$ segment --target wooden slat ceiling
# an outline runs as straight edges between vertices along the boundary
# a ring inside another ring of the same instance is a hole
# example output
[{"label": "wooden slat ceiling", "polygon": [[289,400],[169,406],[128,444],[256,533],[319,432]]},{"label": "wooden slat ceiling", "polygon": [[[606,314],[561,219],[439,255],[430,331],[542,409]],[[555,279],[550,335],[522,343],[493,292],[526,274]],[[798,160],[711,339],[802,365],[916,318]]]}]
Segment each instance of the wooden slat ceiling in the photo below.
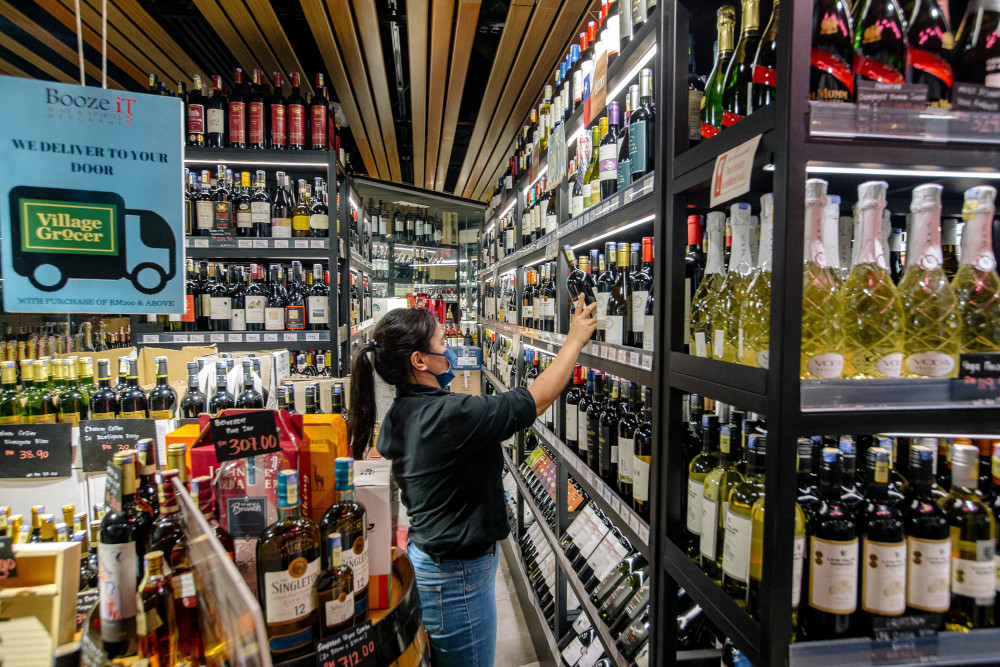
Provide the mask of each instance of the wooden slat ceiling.
[{"label": "wooden slat ceiling", "polygon": [[[513,141],[592,8],[597,0],[258,0],[107,0],[108,87],[142,91],[151,73],[170,86],[198,74],[209,85],[209,74],[218,74],[231,85],[233,67],[283,73],[288,93],[288,73],[300,71],[303,92],[314,92],[314,72],[324,71],[331,98],[339,102],[349,127],[348,150],[356,157],[355,168],[381,180],[407,183],[468,198],[485,199],[506,162]],[[78,82],[75,0],[0,0],[0,69],[4,74]],[[101,0],[79,0],[88,85],[100,84]],[[395,32],[402,37],[395,44],[390,36]]]}]

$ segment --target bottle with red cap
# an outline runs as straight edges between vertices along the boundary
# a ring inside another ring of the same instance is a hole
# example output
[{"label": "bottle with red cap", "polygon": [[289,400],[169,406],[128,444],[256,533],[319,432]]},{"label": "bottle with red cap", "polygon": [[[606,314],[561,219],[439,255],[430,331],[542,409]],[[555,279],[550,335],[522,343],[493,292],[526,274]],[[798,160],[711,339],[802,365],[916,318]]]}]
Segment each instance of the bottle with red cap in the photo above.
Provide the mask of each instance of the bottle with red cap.
[{"label": "bottle with red cap", "polygon": [[266,121],[265,104],[263,92],[264,79],[262,70],[254,69],[252,73],[252,79],[246,104],[247,124],[247,137],[248,147],[252,149],[265,149],[266,127]]},{"label": "bottle with red cap", "polygon": [[304,149],[306,145],[306,129],[307,117],[305,100],[300,93],[300,76],[298,72],[291,72],[291,78],[292,92],[287,101],[288,148],[299,150]]},{"label": "bottle with red cap", "polygon": [[278,72],[273,72],[273,92],[267,103],[267,114],[269,125],[269,130],[267,135],[268,147],[272,149],[283,149],[287,148],[288,138],[287,106],[283,93],[282,75]]},{"label": "bottle with red cap", "polygon": [[246,102],[244,94],[244,85],[241,68],[234,68],[234,83],[230,93],[228,110],[229,132],[229,148],[246,148]]},{"label": "bottle with red cap", "polygon": [[[632,346],[641,348],[645,346],[645,336],[652,336],[652,331],[646,332],[646,305],[653,283],[653,237],[643,237],[641,247],[641,264],[638,270],[631,273],[631,306],[630,310],[632,318],[631,328],[632,332]],[[632,244],[634,250],[638,244]]]},{"label": "bottle with red cap", "polygon": [[315,150],[325,150],[327,146],[327,100],[325,96],[326,91],[323,82],[323,73],[315,73],[315,91],[309,105],[310,131],[310,138],[309,147]]}]

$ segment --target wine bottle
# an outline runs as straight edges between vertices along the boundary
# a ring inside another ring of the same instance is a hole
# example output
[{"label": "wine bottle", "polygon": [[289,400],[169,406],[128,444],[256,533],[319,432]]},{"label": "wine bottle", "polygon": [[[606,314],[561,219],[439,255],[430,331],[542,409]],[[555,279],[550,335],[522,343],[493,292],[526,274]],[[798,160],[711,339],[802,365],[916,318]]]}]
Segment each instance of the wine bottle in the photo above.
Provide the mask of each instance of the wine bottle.
[{"label": "wine bottle", "polygon": [[724,5],[717,10],[717,30],[718,34],[716,59],[706,83],[700,117],[700,133],[703,138],[710,138],[718,134],[723,129],[723,115],[724,109],[723,98],[726,81],[725,77],[733,51],[736,8],[730,5]]},{"label": "wine bottle", "polygon": [[[863,7],[855,23],[853,72],[859,81],[873,81],[887,83],[906,83],[908,63],[906,30],[905,21],[896,0],[864,0]],[[860,0],[856,8],[861,5]]]},{"label": "wine bottle", "polygon": [[778,31],[780,22],[779,13],[780,3],[776,0],[773,4],[771,14],[759,43],[753,60],[750,109],[754,111],[771,104],[774,99],[777,82],[776,70],[777,66]]},{"label": "wine bottle", "polygon": [[966,6],[965,13],[957,33],[954,55],[956,81],[1000,88],[1000,21],[1000,9],[994,0],[971,0]]},{"label": "wine bottle", "polygon": [[622,140],[619,123],[619,104],[615,101],[608,102],[607,118],[608,129],[600,141],[598,149],[599,157],[599,184],[601,200],[607,199],[617,191],[618,147]]},{"label": "wine bottle", "polygon": [[732,488],[744,480],[735,467],[739,459],[740,443],[732,438],[728,429],[721,428],[719,439],[719,458],[715,468],[705,476],[701,508],[701,525],[699,545],[701,566],[704,572],[717,583],[721,584],[722,572],[722,564],[725,542],[724,507],[728,502]]},{"label": "wine bottle", "polygon": [[723,259],[723,233],[725,225],[725,213],[718,211],[712,211],[707,215],[706,236],[708,249],[704,277],[698,285],[690,304],[690,331],[689,346],[693,354],[700,357],[711,357],[712,331],[710,313],[725,281],[725,267]]},{"label": "wine bottle", "polygon": [[292,72],[290,76],[292,91],[286,102],[287,116],[287,134],[288,149],[299,150],[306,148],[306,138],[308,118],[305,100],[300,93],[300,72]]},{"label": "wine bottle", "polygon": [[816,0],[813,4],[811,49],[810,56],[810,100],[828,102],[854,102],[854,74],[852,70],[854,59],[854,38],[848,4],[846,0]]},{"label": "wine bottle", "polygon": [[314,150],[327,150],[327,117],[328,111],[322,72],[316,72],[315,77],[315,83],[314,94],[309,104],[309,131],[310,140],[307,144]]},{"label": "wine bottle", "polygon": [[630,313],[632,290],[630,279],[630,245],[626,243],[619,243],[617,250],[617,270],[614,277],[614,284],[610,292],[607,305],[605,340],[610,343],[617,345],[624,345],[630,340],[632,323]]},{"label": "wine bottle", "polygon": [[[226,128],[228,117],[228,105],[222,89],[222,80],[220,76],[212,75],[213,93],[206,105],[206,122],[205,145],[212,147],[223,147],[227,145],[227,135]],[[208,186],[207,182],[203,182],[204,186]]]},{"label": "wine bottle", "polygon": [[652,389],[644,386],[642,394],[641,414],[635,431],[633,444],[634,454],[630,468],[632,487],[633,508],[647,523],[650,519],[649,496],[649,481],[653,442],[652,431]]},{"label": "wine bottle", "polygon": [[702,107],[704,103],[705,87],[705,80],[696,73],[693,44],[694,40],[693,34],[688,34],[688,72],[687,76],[688,88],[688,129],[689,145],[693,146],[701,141],[700,124],[700,116]]},{"label": "wine bottle", "polygon": [[864,613],[866,625],[873,633],[885,628],[885,617],[902,616],[906,606],[906,572],[907,558],[903,519],[899,511],[889,503],[888,490],[890,452],[882,447],[870,447],[866,453],[867,505],[859,516],[859,529],[862,547],[861,608]]},{"label": "wine bottle", "polygon": [[630,179],[632,183],[638,180],[653,169],[653,160],[656,149],[654,124],[655,116],[653,102],[652,69],[642,69],[639,74],[639,106],[631,111],[628,130]]},{"label": "wine bottle", "polygon": [[586,306],[596,302],[595,287],[593,280],[587,272],[583,271],[577,267],[576,257],[570,245],[566,244],[563,249],[570,269],[566,282],[567,288],[571,299],[575,302],[579,294],[584,294]]},{"label": "wine bottle", "polygon": [[752,275],[740,309],[738,336],[738,361],[743,364],[768,369],[769,357],[770,309],[771,295],[771,268],[773,225],[773,193],[768,193],[761,197],[760,239],[758,249],[758,264]]},{"label": "wine bottle", "polygon": [[[584,209],[589,208],[600,201],[599,166],[599,148],[602,130],[600,123],[592,129],[590,144],[590,159],[584,174],[583,187]],[[602,118],[601,120],[606,123],[606,119]]]},{"label": "wine bottle", "polygon": [[1000,351],[1000,278],[996,270],[996,261],[993,250],[992,232],[996,191],[993,186],[981,186],[967,190],[964,195],[963,217],[966,221],[962,238],[961,264],[951,284],[958,298],[961,322],[961,352],[991,352]]},{"label": "wine bottle", "polygon": [[902,302],[889,273],[880,233],[880,227],[887,188],[885,181],[869,181],[858,186],[858,208],[861,219],[858,242],[859,246],[857,260],[841,290],[844,302],[844,331],[845,337],[844,376],[854,378],[876,378],[899,377],[903,366],[904,315]]},{"label": "wine bottle", "polygon": [[725,87],[723,91],[723,127],[729,127],[752,112],[752,94],[754,67],[753,61],[760,43],[759,10],[759,0],[742,0],[742,18],[741,34],[734,50],[725,74]]},{"label": "wine bottle", "polygon": [[764,494],[764,470],[766,454],[766,437],[761,434],[750,434],[746,439],[747,461],[747,476],[733,486],[726,504],[723,518],[725,535],[722,560],[722,588],[741,606],[745,606],[748,586],[752,535],[752,508],[757,499]]},{"label": "wine bottle", "polygon": [[697,563],[700,559],[700,544],[702,528],[702,512],[705,478],[716,467],[719,456],[719,418],[713,413],[707,413],[702,416],[701,430],[702,444],[702,452],[691,460],[688,467],[686,526],[687,534],[686,552]]},{"label": "wine bottle", "polygon": [[940,240],[941,184],[925,184],[913,189],[911,207],[911,228],[908,233],[907,264],[898,288],[905,315],[904,362],[903,377],[957,377],[960,346],[960,321],[958,300],[945,275]]},{"label": "wine bottle", "polygon": [[955,42],[947,16],[936,0],[915,0],[908,22],[909,57],[912,68],[912,83],[928,85],[928,107],[950,109],[952,105],[950,100],[954,79],[954,74],[950,61],[952,57]]},{"label": "wine bottle", "polygon": [[[935,449],[921,445],[911,445],[909,452],[909,492],[902,511],[907,544],[907,576],[906,599],[907,611],[912,614],[931,613],[940,614],[949,611],[951,566],[950,557],[950,529],[947,517],[933,493],[934,479]],[[940,626],[940,618],[933,626]]]},{"label": "wine bottle", "polygon": [[749,204],[741,202],[732,205],[730,219],[733,232],[732,252],[725,280],[718,294],[713,301],[709,315],[712,333],[712,357],[719,360],[736,363],[738,356],[739,320],[742,306],[752,275],[753,265],[750,249],[751,217]]},{"label": "wine bottle", "polygon": [[110,508],[101,521],[98,549],[100,602],[100,630],[104,652],[110,657],[118,657],[126,654],[136,636],[137,588],[140,573],[139,566],[146,538],[132,518],[135,509],[134,502],[135,472],[134,455],[126,452],[116,452],[113,457],[113,464],[121,469],[121,509]]},{"label": "wine bottle", "polygon": [[227,372],[227,362],[218,362],[216,365],[216,391],[209,402],[209,411],[214,414],[222,410],[235,408],[235,397],[228,391]]},{"label": "wine bottle", "polygon": [[279,150],[286,148],[288,139],[287,129],[288,123],[286,102],[283,93],[282,76],[280,72],[273,72],[273,94],[267,101],[266,106],[267,110],[266,114],[268,131],[267,136],[267,148]]}]

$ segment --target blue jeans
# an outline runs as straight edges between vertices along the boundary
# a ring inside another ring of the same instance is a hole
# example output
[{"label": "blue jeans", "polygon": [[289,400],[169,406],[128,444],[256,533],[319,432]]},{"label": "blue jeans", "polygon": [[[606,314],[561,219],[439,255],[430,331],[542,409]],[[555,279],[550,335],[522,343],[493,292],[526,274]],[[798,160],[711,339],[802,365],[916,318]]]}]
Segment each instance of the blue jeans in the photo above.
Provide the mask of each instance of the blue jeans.
[{"label": "blue jeans", "polygon": [[407,554],[414,568],[423,622],[430,639],[432,663],[435,667],[493,667],[496,646],[497,620],[495,597],[495,580],[499,558],[498,549],[491,555],[469,560],[442,560],[426,554],[411,541],[407,542]]}]

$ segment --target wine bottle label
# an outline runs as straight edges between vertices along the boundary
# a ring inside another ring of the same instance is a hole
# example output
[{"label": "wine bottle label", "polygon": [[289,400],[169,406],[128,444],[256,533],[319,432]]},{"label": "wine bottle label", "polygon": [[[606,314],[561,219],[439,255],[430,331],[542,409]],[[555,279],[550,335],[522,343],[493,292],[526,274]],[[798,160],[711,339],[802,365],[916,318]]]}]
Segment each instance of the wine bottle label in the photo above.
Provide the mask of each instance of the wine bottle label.
[{"label": "wine bottle label", "polygon": [[752,525],[750,517],[738,514],[730,510],[725,514],[725,536],[723,546],[723,570],[728,577],[740,582],[747,583],[749,575],[749,565]]},{"label": "wine bottle label", "polygon": [[174,410],[149,410],[149,418],[162,420],[163,419],[174,419]]},{"label": "wine bottle label", "polygon": [[904,542],[888,543],[865,540],[863,552],[862,585],[862,609],[867,612],[890,616],[900,615],[905,611],[906,601],[906,546]]},{"label": "wine bottle label", "polygon": [[[562,652],[562,657],[568,665],[577,665],[583,655],[584,647],[579,636],[576,636]],[[581,616],[585,616],[583,613]]]},{"label": "wine bottle label", "polygon": [[547,214],[545,220],[545,229],[546,233],[550,233],[556,230],[558,226],[558,222],[556,214]]},{"label": "wine bottle label", "polygon": [[577,635],[592,627],[589,617],[585,614],[580,614],[574,622],[572,626],[573,630]]},{"label": "wine bottle label", "polygon": [[712,352],[714,357],[718,359],[723,359],[724,353],[725,333],[723,329],[714,329],[713,334]]},{"label": "wine bottle label", "polygon": [[284,147],[287,142],[287,110],[285,105],[279,104],[270,104],[271,114],[271,142],[274,147]]},{"label": "wine bottle label", "polygon": [[579,544],[579,551],[588,561],[598,546],[609,532],[609,527],[602,521],[595,516],[592,520],[590,530],[583,533],[583,538]]},{"label": "wine bottle label", "polygon": [[251,224],[268,224],[270,221],[270,213],[271,215],[270,204],[267,202],[251,202],[250,207]]},{"label": "wine bottle label", "polygon": [[258,295],[248,295],[245,300],[246,310],[246,324],[263,324],[265,320],[265,315],[266,297]]},{"label": "wine bottle label", "polygon": [[799,607],[801,596],[801,583],[805,551],[805,535],[797,535],[794,537],[793,548],[792,592],[792,607],[795,608]]},{"label": "wine bottle label", "polygon": [[772,88],[776,88],[777,76],[776,71],[770,68],[758,65],[754,65],[753,69],[752,78],[753,83],[764,85]]},{"label": "wine bottle label", "polygon": [[807,362],[807,369],[809,373],[818,378],[826,379],[842,377],[844,366],[844,359],[842,355],[838,353],[827,353],[812,357]]},{"label": "wine bottle label", "polygon": [[947,612],[950,606],[950,539],[931,540],[907,537],[908,553],[907,578],[907,606],[930,612]]},{"label": "wine bottle label", "polygon": [[620,315],[609,315],[606,317],[605,330],[605,338],[606,342],[617,345],[623,345],[624,323],[624,318]]},{"label": "wine bottle label", "polygon": [[994,563],[995,549],[993,540],[981,540],[977,541],[958,541],[958,555],[970,556],[974,555],[974,559],[955,557],[951,558],[951,593],[975,599],[993,600],[995,593],[995,567]]},{"label": "wine bottle label", "polygon": [[141,410],[127,411],[123,410],[119,413],[118,418],[123,419],[129,418],[130,419],[134,418],[137,419],[144,419],[148,416],[145,410]]},{"label": "wine bottle label", "polygon": [[927,377],[945,377],[952,373],[956,365],[954,356],[943,352],[925,352],[916,354],[906,355],[905,362],[907,370],[915,374]]},{"label": "wine bottle label", "polygon": [[242,203],[236,212],[236,226],[239,228],[243,228],[248,229],[252,227],[253,222],[251,209]]},{"label": "wine bottle label", "polygon": [[624,483],[632,483],[632,465],[635,458],[634,449],[634,438],[630,438],[619,436],[617,457],[618,467],[618,481]]},{"label": "wine bottle label", "polygon": [[522,317],[529,320],[534,318],[534,311],[533,306],[529,305],[522,305]]},{"label": "wine bottle label", "polygon": [[213,203],[213,213],[214,217],[213,224],[216,229],[228,229],[232,228],[233,222],[233,207],[232,202],[225,202],[217,201]]},{"label": "wine bottle label", "polygon": [[[58,416],[58,423],[68,423],[75,427],[79,427],[80,416],[80,412],[61,412]],[[12,419],[12,421],[0,422],[1,423],[13,423],[17,420],[16,416],[15,418],[4,418],[7,419]]]},{"label": "wine bottle label", "polygon": [[631,182],[631,166],[630,159],[618,159],[616,170],[617,189],[622,190]]},{"label": "wine bottle label", "polygon": [[876,363],[876,370],[884,376],[893,378],[900,377],[902,368],[903,357],[903,353],[891,353],[879,359]]},{"label": "wine bottle label", "polygon": [[246,310],[243,308],[231,308],[230,329],[233,331],[246,331]]},{"label": "wine bottle label", "polygon": [[214,320],[230,320],[232,315],[231,308],[231,299],[228,297],[218,297],[210,296],[210,318]]},{"label": "wine bottle label", "polygon": [[307,617],[315,608],[315,599],[313,585],[320,572],[320,558],[308,562],[303,556],[294,559],[286,570],[264,572],[264,611],[267,624],[285,623]]},{"label": "wine bottle label", "polygon": [[689,138],[692,142],[700,140],[700,113],[704,97],[704,92],[696,89],[688,89],[688,116]]},{"label": "wine bottle label", "polygon": [[606,329],[607,323],[607,308],[610,297],[610,292],[598,292],[596,296],[597,306],[596,312],[597,326],[598,331]]},{"label": "wine bottle label", "polygon": [[587,504],[581,512],[571,523],[566,531],[566,535],[570,537],[573,543],[579,535],[584,534],[583,530],[590,530],[592,526],[590,525],[594,518],[594,513],[592,505]]},{"label": "wine bottle label", "polygon": [[687,510],[686,527],[689,533],[696,535],[700,535],[701,531],[703,494],[704,494],[704,482],[689,477],[688,481],[687,498]]},{"label": "wine bottle label", "polygon": [[246,139],[246,135],[245,112],[246,112],[245,103],[241,102],[230,102],[229,107],[229,125],[230,143],[245,143]]},{"label": "wine bottle label", "polygon": [[292,219],[287,217],[271,217],[271,236],[277,238],[290,238],[292,233]]},{"label": "wine bottle label", "polygon": [[707,499],[703,497],[701,504],[700,552],[703,557],[710,559],[716,559],[716,546],[717,528],[720,508],[718,501]]},{"label": "wine bottle label", "polygon": [[188,104],[187,109],[187,130],[189,134],[196,135],[204,134],[205,129],[205,110],[204,105],[198,104]]},{"label": "wine bottle label", "polygon": [[209,108],[206,113],[207,123],[207,133],[224,133],[225,117],[222,109]]},{"label": "wine bottle label", "polygon": [[[586,431],[587,418],[586,409],[580,408],[577,412],[577,428],[578,448],[584,456],[588,451],[588,439]],[[581,435],[579,428],[581,424],[584,425],[584,431]]]},{"label": "wine bottle label", "polygon": [[863,78],[878,82],[899,84],[906,83],[905,78],[898,70],[878,60],[856,53],[855,52],[853,64],[853,73]]},{"label": "wine bottle label", "polygon": [[631,306],[632,316],[632,328],[634,332],[641,333],[644,331],[646,302],[648,297],[648,291],[642,290],[633,290]]},{"label": "wine bottle label", "polygon": [[853,96],[854,86],[854,79],[850,65],[837,55],[823,49],[812,47],[810,55],[811,66],[833,77],[844,88],[838,89],[821,88],[810,92],[810,100],[834,102],[846,102]]},{"label": "wine bottle label", "polygon": [[327,296],[310,296],[308,299],[308,318],[310,324],[329,324],[329,319],[328,309],[329,301]]},{"label": "wine bottle label", "polygon": [[100,542],[97,547],[99,570],[100,613],[102,637],[109,639],[104,625],[108,624],[111,637],[124,637],[126,632],[123,622],[136,616],[137,612],[136,592],[137,588],[137,554],[135,541],[118,544],[108,544]]},{"label": "wine bottle label", "polygon": [[994,56],[986,59],[985,66],[986,73],[984,82],[985,86],[993,88],[1000,87],[1000,56]]},{"label": "wine bottle label", "polygon": [[300,146],[305,144],[305,109],[303,105],[299,104],[291,104],[287,105],[288,123],[288,141],[290,145]]},{"label": "wine bottle label", "polygon": [[32,424],[52,424],[57,423],[57,415],[55,412],[41,415],[29,415],[27,418],[27,423]]},{"label": "wine bottle label", "polygon": [[629,152],[630,170],[631,174],[643,174],[648,170],[646,150],[647,146],[646,139],[647,125],[645,120],[634,120],[629,125]]},{"label": "wine bottle label", "polygon": [[192,294],[185,294],[185,309],[181,319],[182,322],[194,322],[195,316],[195,296]]},{"label": "wine bottle label", "polygon": [[198,201],[195,208],[196,214],[196,225],[199,230],[212,229],[214,222],[214,202],[208,201]]},{"label": "wine bottle label", "polygon": [[858,569],[857,564],[859,548],[857,539],[842,541],[825,540],[814,536],[810,538],[809,606],[824,612],[836,614],[850,614],[856,610]]},{"label": "wine bottle label", "polygon": [[272,331],[277,331],[284,330],[285,326],[285,307],[265,307],[265,330]]},{"label": "wine bottle label", "polygon": [[252,102],[248,104],[248,135],[250,143],[261,144],[264,142],[264,106],[262,102]]},{"label": "wine bottle label", "polygon": [[305,306],[300,305],[296,306],[287,306],[285,309],[285,329],[291,329],[300,330],[305,328]]},{"label": "wine bottle label", "polygon": [[345,593],[341,593],[336,599],[327,601],[324,610],[324,620],[326,627],[334,627],[343,623],[353,618],[354,612],[354,593],[352,591]]},{"label": "wine bottle label", "polygon": [[654,319],[653,315],[647,315],[644,316],[643,337],[643,350],[648,351],[653,351],[654,343]]},{"label": "wine bottle label", "polygon": [[604,181],[616,181],[617,177],[617,146],[614,144],[599,145],[598,155],[599,167],[599,180]]},{"label": "wine bottle label", "polygon": [[604,655],[604,649],[600,642],[595,640],[589,646],[585,647],[582,655],[580,659],[576,664],[576,667],[593,667]]},{"label": "wine bottle label", "polygon": [[650,651],[649,643],[646,643],[635,657],[634,660],[636,667],[648,667],[649,663],[649,649]]}]

